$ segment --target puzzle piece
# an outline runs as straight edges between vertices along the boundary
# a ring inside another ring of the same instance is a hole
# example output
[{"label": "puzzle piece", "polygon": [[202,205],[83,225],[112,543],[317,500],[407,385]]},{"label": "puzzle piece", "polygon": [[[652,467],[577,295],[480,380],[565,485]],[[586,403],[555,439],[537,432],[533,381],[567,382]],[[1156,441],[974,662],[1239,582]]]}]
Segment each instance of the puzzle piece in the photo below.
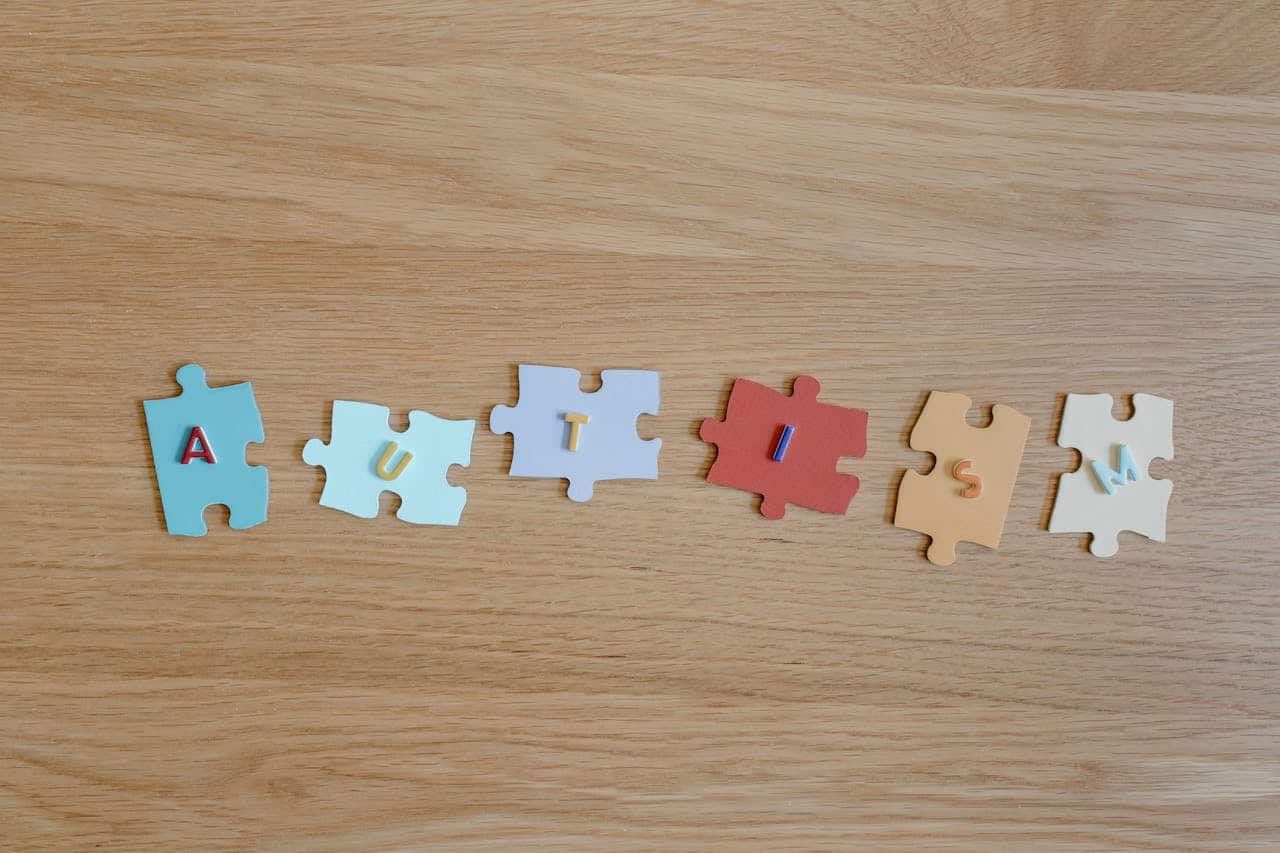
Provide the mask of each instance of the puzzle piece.
[{"label": "puzzle piece", "polygon": [[705,441],[718,445],[716,460],[706,477],[709,482],[762,494],[760,511],[767,519],[782,519],[789,503],[828,513],[844,514],[859,488],[859,477],[835,472],[840,456],[865,456],[868,412],[817,402],[820,383],[810,375],[795,378],[790,396],[741,377],[733,383],[723,422],[710,418],[703,421],[698,434]]},{"label": "puzzle piece", "polygon": [[1113,400],[1110,394],[1068,394],[1057,444],[1065,448],[1077,448],[1083,460],[1078,470],[1061,475],[1048,531],[1052,532],[1092,532],[1091,553],[1099,557],[1113,556],[1118,550],[1118,533],[1126,529],[1163,543],[1165,539],[1167,509],[1173,486],[1171,480],[1150,478],[1148,468],[1152,458],[1173,459],[1172,423],[1174,403],[1167,399],[1142,393],[1133,395],[1134,414],[1128,421],[1116,421],[1111,415]]},{"label": "puzzle piece", "polygon": [[568,498],[579,503],[591,499],[596,481],[626,478],[657,479],[661,439],[640,440],[634,426],[640,414],[658,415],[660,400],[659,373],[649,370],[603,370],[601,389],[590,394],[580,391],[580,371],[568,368],[521,364],[518,369],[519,395],[517,406],[496,405],[490,413],[490,430],[496,434],[512,433],[515,443],[509,474],[516,477],[568,478]]},{"label": "puzzle piece", "polygon": [[465,488],[448,484],[446,474],[451,465],[469,466],[475,420],[445,420],[423,411],[409,411],[409,428],[401,434],[389,428],[389,407],[336,399],[332,405],[331,441],[327,444],[314,438],[306,442],[302,455],[306,464],[325,467],[325,484],[319,503],[365,519],[378,515],[380,493],[390,490],[401,497],[398,519],[415,524],[458,525],[468,495]]},{"label": "puzzle piece", "polygon": [[928,559],[937,565],[949,565],[955,561],[956,542],[967,541],[993,548],[998,547],[1031,420],[1008,406],[995,404],[991,425],[976,429],[965,422],[971,399],[961,394],[932,391],[912,431],[909,444],[913,450],[931,452],[937,461],[928,475],[907,470],[899,490],[894,525],[930,535]]},{"label": "puzzle piece", "polygon": [[222,504],[230,509],[229,527],[243,530],[266,521],[268,500],[268,472],[265,466],[251,466],[245,463],[246,444],[263,442],[265,438],[261,416],[249,382],[216,388],[207,386],[205,370],[197,364],[186,364],[177,371],[176,378],[183,391],[176,397],[143,401],[151,449],[168,532],[173,535],[204,536],[208,530],[202,515],[209,505]]}]

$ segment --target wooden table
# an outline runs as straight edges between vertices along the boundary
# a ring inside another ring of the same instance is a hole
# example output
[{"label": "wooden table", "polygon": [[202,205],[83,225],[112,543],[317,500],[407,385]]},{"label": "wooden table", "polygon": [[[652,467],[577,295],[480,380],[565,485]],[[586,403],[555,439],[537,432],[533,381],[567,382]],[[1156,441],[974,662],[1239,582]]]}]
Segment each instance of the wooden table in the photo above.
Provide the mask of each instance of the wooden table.
[{"label": "wooden table", "polygon": [[[641,2],[478,4],[391,0],[105,1],[7,4],[0,30],[0,846],[10,849],[972,849],[1268,849],[1280,844],[1280,613],[1276,531],[1280,291],[1280,7],[1268,2]],[[518,362],[661,370],[663,411],[640,428],[663,439],[660,481],[603,483],[588,505],[568,502],[562,482],[508,478],[511,440],[483,429],[491,405],[515,401]],[[720,415],[734,376],[784,388],[801,372],[821,378],[824,400],[871,411],[869,453],[838,466],[864,479],[846,518],[793,509],[781,523],[760,518],[757,497],[704,482],[715,451],[696,437],[701,418]],[[1091,558],[1083,536],[1046,533],[1056,478],[1078,459],[1054,444],[1065,393],[1156,393],[1176,400],[1176,458],[1155,468],[1175,482],[1166,544],[1125,534],[1117,558]],[[983,406],[1000,400],[1032,416],[1032,430],[1000,550],[965,545],[949,570],[923,560],[924,537],[890,525],[901,472],[931,464],[905,440],[930,388],[966,392]],[[460,528],[415,528],[384,514],[367,522],[316,505],[324,475],[299,459],[306,438],[327,435],[332,399],[385,402],[400,429],[410,408],[479,421]],[[203,540],[165,535],[139,401],[176,393],[175,368],[199,361],[213,384],[253,381],[268,437],[248,458],[271,469],[270,521],[248,533],[228,530],[219,507]]]}]

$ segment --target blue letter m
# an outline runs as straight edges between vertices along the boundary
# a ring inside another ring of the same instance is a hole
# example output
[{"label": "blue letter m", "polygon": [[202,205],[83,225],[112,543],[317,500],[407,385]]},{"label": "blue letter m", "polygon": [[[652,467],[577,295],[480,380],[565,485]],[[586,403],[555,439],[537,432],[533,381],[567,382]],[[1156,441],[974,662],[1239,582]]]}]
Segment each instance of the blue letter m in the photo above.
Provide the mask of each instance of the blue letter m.
[{"label": "blue letter m", "polygon": [[1102,487],[1109,496],[1115,493],[1115,487],[1123,485],[1128,481],[1136,481],[1141,479],[1141,473],[1135,462],[1128,446],[1123,444],[1119,446],[1118,461],[1118,470],[1112,470],[1100,461],[1092,460],[1091,466],[1094,473]]}]

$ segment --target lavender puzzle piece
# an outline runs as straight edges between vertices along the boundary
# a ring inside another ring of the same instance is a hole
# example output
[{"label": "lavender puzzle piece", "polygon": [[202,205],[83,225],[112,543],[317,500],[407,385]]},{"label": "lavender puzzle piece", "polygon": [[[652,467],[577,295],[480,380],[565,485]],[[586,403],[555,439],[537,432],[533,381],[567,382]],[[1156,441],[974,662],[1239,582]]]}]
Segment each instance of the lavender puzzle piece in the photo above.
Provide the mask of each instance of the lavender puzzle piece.
[{"label": "lavender puzzle piece", "polygon": [[496,405],[490,413],[490,430],[496,434],[513,433],[515,443],[509,475],[521,477],[568,478],[568,498],[579,503],[591,499],[595,482],[622,478],[657,479],[661,439],[640,440],[635,429],[639,414],[659,414],[660,378],[656,371],[632,370],[602,370],[602,387],[593,394],[580,391],[581,372],[568,368],[521,364],[518,369],[519,397],[516,406]]}]

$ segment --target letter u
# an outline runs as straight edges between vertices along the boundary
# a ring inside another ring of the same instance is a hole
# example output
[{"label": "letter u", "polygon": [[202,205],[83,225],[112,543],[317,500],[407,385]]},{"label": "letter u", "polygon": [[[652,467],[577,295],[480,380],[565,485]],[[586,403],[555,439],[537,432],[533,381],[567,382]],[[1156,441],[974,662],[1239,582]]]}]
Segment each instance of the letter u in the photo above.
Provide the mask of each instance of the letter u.
[{"label": "letter u", "polygon": [[375,467],[376,474],[382,479],[388,481],[393,481],[401,475],[412,460],[413,456],[410,452],[405,451],[393,470],[388,470],[388,466],[399,448],[397,442],[391,441],[387,445]]}]

